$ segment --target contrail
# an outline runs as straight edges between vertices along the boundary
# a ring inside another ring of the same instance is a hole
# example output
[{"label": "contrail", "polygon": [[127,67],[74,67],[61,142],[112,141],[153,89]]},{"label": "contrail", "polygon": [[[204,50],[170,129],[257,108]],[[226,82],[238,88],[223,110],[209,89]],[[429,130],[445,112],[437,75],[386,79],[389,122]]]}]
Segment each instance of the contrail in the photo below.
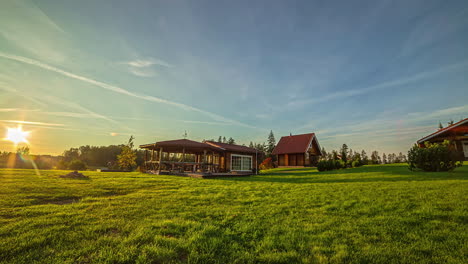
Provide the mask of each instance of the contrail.
[{"label": "contrail", "polygon": [[226,118],[217,114],[213,113],[188,105],[171,101],[153,96],[141,94],[134,93],[122,88],[98,81],[82,76],[71,73],[38,61],[28,58],[20,56],[8,54],[0,52],[0,57],[28,64],[61,74],[62,75],[85,82],[89,83],[107,90],[143,100],[165,104],[177,107],[183,109],[187,111],[192,111],[204,114],[216,120],[231,123],[240,126],[252,128],[256,128],[256,127],[234,120]]}]

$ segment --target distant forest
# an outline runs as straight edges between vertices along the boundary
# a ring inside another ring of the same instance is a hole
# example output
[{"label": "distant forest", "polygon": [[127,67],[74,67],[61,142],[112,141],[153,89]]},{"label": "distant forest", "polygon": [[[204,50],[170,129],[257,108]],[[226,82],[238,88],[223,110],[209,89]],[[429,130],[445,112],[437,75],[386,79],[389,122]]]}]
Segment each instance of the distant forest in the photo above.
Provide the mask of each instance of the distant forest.
[{"label": "distant forest", "polygon": [[[144,164],[144,150],[134,149],[132,136],[126,144],[103,146],[93,146],[87,145],[69,149],[64,151],[62,155],[58,156],[44,155],[30,155],[28,147],[22,147],[17,149],[16,153],[10,152],[0,152],[0,168],[32,168],[36,167],[40,169],[77,169],[77,170],[102,168],[117,169],[136,169]],[[369,157],[363,149],[361,152],[354,152],[345,145],[339,150],[333,150],[329,152],[322,148],[323,155],[320,159],[331,159],[345,155],[352,159],[358,156],[363,160],[364,164],[380,164],[406,162],[406,156],[401,153],[397,154],[383,154],[381,157],[377,151],[373,151]],[[273,167],[276,158],[271,154],[276,144],[276,138],[271,130],[266,141],[261,143],[250,142],[248,146],[257,149],[259,153],[259,163],[266,158],[270,158]],[[235,139],[231,137],[219,136],[217,140],[211,139],[209,140],[230,144],[236,144]],[[127,161],[122,162],[125,158]]]}]

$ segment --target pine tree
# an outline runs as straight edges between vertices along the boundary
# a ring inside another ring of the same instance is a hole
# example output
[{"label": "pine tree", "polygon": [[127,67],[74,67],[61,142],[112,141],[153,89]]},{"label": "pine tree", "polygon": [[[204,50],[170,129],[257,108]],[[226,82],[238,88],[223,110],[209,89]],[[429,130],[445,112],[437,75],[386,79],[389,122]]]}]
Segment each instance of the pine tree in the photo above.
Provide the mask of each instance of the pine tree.
[{"label": "pine tree", "polygon": [[222,143],[222,137],[220,135],[217,142],[219,143]]},{"label": "pine tree", "polygon": [[441,129],[443,128],[443,126],[441,122],[439,122],[438,128]]},{"label": "pine tree", "polygon": [[326,160],[327,158],[327,153],[324,147],[322,147],[321,151],[322,155],[321,158],[322,160]]},{"label": "pine tree", "polygon": [[385,153],[383,153],[382,158],[382,160],[383,164],[387,164],[387,157]]},{"label": "pine tree", "polygon": [[231,137],[229,138],[227,143],[230,144],[235,144],[235,140]]},{"label": "pine tree", "polygon": [[254,148],[254,145],[252,141],[250,141],[249,147],[252,148]]},{"label": "pine tree", "polygon": [[223,143],[227,143],[226,139],[227,138],[223,136],[222,144]]},{"label": "pine tree", "polygon": [[345,144],[343,144],[340,150],[340,153],[342,161],[346,163],[348,159],[347,160],[348,154],[348,146]]},{"label": "pine tree", "polygon": [[333,160],[338,160],[338,152],[336,150],[332,150],[332,156]]},{"label": "pine tree", "polygon": [[453,119],[451,119],[448,123],[449,126],[453,125],[454,123]]},{"label": "pine tree", "polygon": [[272,153],[276,145],[276,141],[273,133],[272,130],[271,130],[268,136],[267,151],[267,156],[271,157],[272,155]]},{"label": "pine tree", "polygon": [[368,157],[365,151],[363,149],[361,152],[361,156],[363,164],[368,165],[369,162]]}]

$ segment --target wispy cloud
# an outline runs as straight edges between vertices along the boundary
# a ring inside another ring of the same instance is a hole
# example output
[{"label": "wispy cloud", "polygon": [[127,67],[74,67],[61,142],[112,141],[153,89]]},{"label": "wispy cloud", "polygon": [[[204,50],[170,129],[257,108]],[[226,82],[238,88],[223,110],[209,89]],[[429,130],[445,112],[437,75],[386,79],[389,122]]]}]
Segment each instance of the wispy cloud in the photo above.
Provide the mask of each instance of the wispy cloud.
[{"label": "wispy cloud", "polygon": [[38,109],[31,109],[15,108],[0,108],[0,112],[36,112],[40,110]]},{"label": "wispy cloud", "polygon": [[[86,113],[66,112],[42,112],[42,114],[55,116],[66,117],[79,118],[98,119],[102,119],[104,116],[94,113]],[[114,120],[131,120],[142,121],[155,120],[150,118],[129,117],[124,117],[109,116],[105,117]]]},{"label": "wispy cloud", "polygon": [[66,58],[66,56],[59,47],[66,41],[64,37],[66,35],[64,30],[45,13],[32,2],[28,1],[16,0],[18,1],[2,1],[2,8],[0,8],[0,35],[16,46],[42,59],[56,62],[63,62]]},{"label": "wispy cloud", "polygon": [[123,63],[130,66],[140,68],[149,67],[155,65],[161,66],[169,68],[175,67],[173,65],[165,61],[159,59],[149,58],[147,59],[140,60],[136,60],[125,62]]},{"label": "wispy cloud", "polygon": [[19,110],[20,109],[14,108],[0,108],[0,112],[15,112]]},{"label": "wispy cloud", "polygon": [[395,87],[422,80],[428,78],[430,78],[442,73],[451,71],[456,69],[468,67],[468,61],[464,61],[462,62],[443,66],[437,69],[430,71],[423,72],[415,75],[404,78],[394,80],[385,82],[375,85],[359,89],[355,89],[331,93],[327,95],[321,97],[305,99],[292,101],[287,104],[287,108],[294,108],[302,106],[313,103],[319,103],[342,98],[353,96],[384,89],[387,88]]},{"label": "wispy cloud", "polygon": [[179,120],[184,123],[198,124],[215,125],[232,125],[231,123],[221,122],[217,122],[201,121],[185,120]]},{"label": "wispy cloud", "polygon": [[148,59],[140,59],[121,63],[127,66],[129,71],[133,74],[137,76],[144,77],[151,77],[157,74],[155,67],[159,66],[167,68],[171,68],[175,66],[167,62],[160,59],[150,58],[146,58]]},{"label": "wispy cloud", "polygon": [[71,78],[82,81],[107,90],[120,94],[139,99],[152,102],[160,103],[172,106],[188,111],[200,113],[210,117],[215,120],[230,123],[234,125],[251,128],[255,128],[255,127],[238,121],[221,116],[217,114],[188,105],[168,100],[153,96],[141,94],[137,94],[128,90],[112,85],[91,79],[86,77],[71,73],[49,65],[32,59],[20,56],[8,54],[0,52],[0,57],[28,64],[39,67],[46,70],[52,71]]},{"label": "wispy cloud", "polygon": [[32,125],[40,125],[47,126],[62,127],[66,125],[62,124],[53,123],[41,122],[26,121],[18,120],[0,120],[0,122],[9,123],[23,124]]},{"label": "wispy cloud", "polygon": [[409,113],[408,116],[409,119],[414,122],[418,121],[433,120],[437,118],[441,118],[445,117],[450,118],[454,118],[454,120],[459,117],[464,118],[468,117],[468,105],[463,105],[465,106],[460,106],[447,108],[445,109],[441,109],[431,112],[421,112]]}]

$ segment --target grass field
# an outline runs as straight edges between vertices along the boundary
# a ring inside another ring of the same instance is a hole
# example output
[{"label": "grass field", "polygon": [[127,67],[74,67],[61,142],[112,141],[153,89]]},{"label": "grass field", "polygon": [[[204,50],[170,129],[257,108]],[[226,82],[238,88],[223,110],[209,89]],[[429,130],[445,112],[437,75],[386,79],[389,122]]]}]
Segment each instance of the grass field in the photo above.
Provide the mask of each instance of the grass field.
[{"label": "grass field", "polygon": [[58,178],[66,171],[42,171],[39,177],[30,170],[0,170],[0,263],[224,263],[468,263],[468,165],[449,173],[410,172],[405,165],[372,166],[329,172],[318,172],[314,169],[274,170],[262,175],[240,178],[196,179],[173,176],[160,176],[135,173],[111,173],[83,172],[91,178],[84,180]]}]

